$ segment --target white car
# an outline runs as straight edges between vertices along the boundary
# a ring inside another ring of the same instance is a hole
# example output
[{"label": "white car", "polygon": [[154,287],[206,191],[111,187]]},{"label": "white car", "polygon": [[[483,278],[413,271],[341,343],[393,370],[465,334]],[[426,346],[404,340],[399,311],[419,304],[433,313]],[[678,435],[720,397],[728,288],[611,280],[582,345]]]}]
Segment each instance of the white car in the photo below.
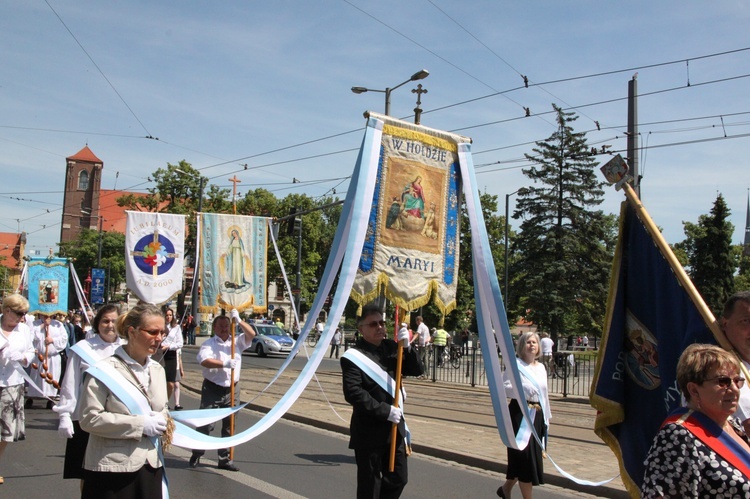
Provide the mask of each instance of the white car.
[{"label": "white car", "polygon": [[254,323],[250,326],[255,330],[256,334],[248,350],[255,353],[260,357],[264,357],[270,354],[281,354],[286,355],[291,352],[295,342],[291,334],[272,324],[262,324]]}]

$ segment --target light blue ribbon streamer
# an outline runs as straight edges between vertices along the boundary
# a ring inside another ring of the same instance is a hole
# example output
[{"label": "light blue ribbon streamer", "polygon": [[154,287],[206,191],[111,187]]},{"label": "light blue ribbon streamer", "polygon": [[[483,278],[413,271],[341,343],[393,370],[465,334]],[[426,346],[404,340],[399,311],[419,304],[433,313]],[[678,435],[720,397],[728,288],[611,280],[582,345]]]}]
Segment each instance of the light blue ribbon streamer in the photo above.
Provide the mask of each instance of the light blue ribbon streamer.
[{"label": "light blue ribbon streamer", "polygon": [[371,208],[377,170],[378,148],[372,147],[375,143],[379,144],[382,133],[382,121],[370,118],[363,142],[342,213],[341,220],[319,289],[302,333],[280,370],[285,368],[300,348],[311,328],[314,318],[318,316],[335,279],[338,268],[342,266],[337,291],[334,297],[327,325],[321,338],[300,374],[286,393],[256,424],[244,431],[233,436],[221,438],[203,434],[177,421],[172,444],[183,448],[208,450],[237,446],[258,436],[280,418],[298,398],[315,373],[326,352],[327,346],[348,300],[348,293],[356,273],[356,266],[360,256],[366,228],[365,221]]}]

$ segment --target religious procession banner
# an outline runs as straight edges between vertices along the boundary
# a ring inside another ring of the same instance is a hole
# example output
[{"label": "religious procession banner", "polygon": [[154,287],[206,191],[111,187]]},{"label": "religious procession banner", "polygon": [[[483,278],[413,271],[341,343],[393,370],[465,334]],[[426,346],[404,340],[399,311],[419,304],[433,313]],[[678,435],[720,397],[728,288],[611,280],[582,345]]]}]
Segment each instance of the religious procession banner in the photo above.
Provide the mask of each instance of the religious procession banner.
[{"label": "religious procession banner", "polygon": [[185,226],[185,215],[145,212],[127,211],[126,239],[125,243],[126,277],[127,286],[141,301],[156,305],[161,305],[170,301],[181,292],[183,285]]},{"label": "religious procession banner", "polygon": [[217,313],[221,309],[230,310],[235,307],[240,312],[250,310],[255,313],[263,314],[267,312],[267,230],[268,218],[238,215],[228,215],[204,213],[199,215],[200,247],[200,283],[201,287],[199,312],[204,313]]},{"label": "religious procession banner", "polygon": [[407,309],[414,309],[426,304],[434,297],[433,301],[444,315],[454,310],[458,271],[459,231],[459,210],[461,187],[461,176],[459,170],[457,144],[471,142],[468,138],[371,113],[370,116],[383,121],[382,139],[371,146],[379,153],[376,187],[368,224],[368,229],[351,297],[361,306],[372,301],[382,293],[396,304]]},{"label": "religious procession banner", "polygon": [[37,313],[47,315],[53,315],[58,313],[67,314],[68,310],[68,286],[70,274],[68,260],[64,258],[50,258],[32,257],[27,265],[28,277],[28,298],[30,306],[29,313],[33,314]]}]

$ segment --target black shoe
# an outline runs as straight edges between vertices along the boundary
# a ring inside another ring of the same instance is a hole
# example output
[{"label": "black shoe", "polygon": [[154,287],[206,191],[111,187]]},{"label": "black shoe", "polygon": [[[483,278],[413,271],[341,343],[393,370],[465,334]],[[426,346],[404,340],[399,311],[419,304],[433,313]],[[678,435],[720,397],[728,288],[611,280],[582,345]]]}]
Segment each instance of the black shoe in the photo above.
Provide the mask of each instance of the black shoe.
[{"label": "black shoe", "polygon": [[218,465],[218,469],[220,469],[234,472],[239,471],[239,468],[233,463],[234,462],[230,460],[228,461],[220,461]]},{"label": "black shoe", "polygon": [[52,401],[47,401],[46,405],[46,409],[50,410],[52,409],[54,404],[53,403]]},{"label": "black shoe", "polygon": [[180,405],[176,405],[174,408],[175,411],[178,411],[183,410],[183,406]]},{"label": "black shoe", "polygon": [[200,461],[201,456],[195,455],[191,455],[190,459],[189,460],[189,467],[192,468],[196,468],[198,465]]},{"label": "black shoe", "polygon": [[498,496],[501,498],[505,499],[506,497],[503,490],[502,486],[498,488],[496,492],[497,496]]},{"label": "black shoe", "polygon": [[29,398],[27,398],[25,402],[24,407],[26,409],[31,409],[33,405],[33,399]]}]

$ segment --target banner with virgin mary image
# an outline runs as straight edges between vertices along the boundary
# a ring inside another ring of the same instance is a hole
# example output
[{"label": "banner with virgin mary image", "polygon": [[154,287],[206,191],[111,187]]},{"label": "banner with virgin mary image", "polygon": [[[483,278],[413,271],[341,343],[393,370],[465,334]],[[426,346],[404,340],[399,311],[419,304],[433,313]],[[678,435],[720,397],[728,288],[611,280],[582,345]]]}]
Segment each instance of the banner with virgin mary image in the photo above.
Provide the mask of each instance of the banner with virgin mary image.
[{"label": "banner with virgin mary image", "polygon": [[218,313],[219,309],[245,311],[262,314],[267,313],[267,230],[268,218],[238,215],[229,215],[202,213],[199,220],[201,257],[200,273],[200,313]]},{"label": "banner with virgin mary image", "polygon": [[407,309],[416,309],[432,300],[444,315],[454,310],[458,270],[459,232],[459,210],[461,186],[457,144],[471,142],[468,138],[371,113],[371,115],[384,122],[381,141],[373,146],[379,148],[378,177],[365,242],[351,296],[361,306],[374,300],[382,293],[396,304]]}]

